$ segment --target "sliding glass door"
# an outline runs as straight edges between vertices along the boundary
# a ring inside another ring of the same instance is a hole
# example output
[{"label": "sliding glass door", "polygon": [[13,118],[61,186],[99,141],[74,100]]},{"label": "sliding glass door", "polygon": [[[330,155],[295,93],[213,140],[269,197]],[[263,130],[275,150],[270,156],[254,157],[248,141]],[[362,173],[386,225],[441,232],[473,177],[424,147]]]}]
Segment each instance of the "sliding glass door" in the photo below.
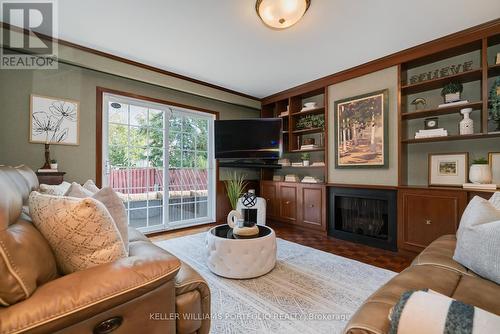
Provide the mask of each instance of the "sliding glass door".
[{"label": "sliding glass door", "polygon": [[103,95],[103,185],[111,187],[116,190],[124,202],[128,213],[129,224],[144,232],[156,231],[205,223],[215,221],[215,164],[213,152],[213,127],[214,115],[157,103],[110,94]]}]

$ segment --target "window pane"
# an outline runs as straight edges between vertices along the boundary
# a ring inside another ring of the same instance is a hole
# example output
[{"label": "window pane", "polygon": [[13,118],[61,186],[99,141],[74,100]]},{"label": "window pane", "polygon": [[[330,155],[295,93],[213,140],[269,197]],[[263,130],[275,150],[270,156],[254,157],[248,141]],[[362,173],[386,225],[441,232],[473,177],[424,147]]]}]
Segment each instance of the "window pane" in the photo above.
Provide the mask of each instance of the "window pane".
[{"label": "window pane", "polygon": [[196,218],[204,217],[208,216],[208,202],[204,201],[205,202],[197,202],[196,205]]},{"label": "window pane", "polygon": [[149,128],[149,146],[155,147],[157,148],[161,148],[163,147],[164,137],[164,131],[161,129],[155,129],[151,128],[150,130]]},{"label": "window pane", "polygon": [[125,104],[109,102],[109,122],[114,123],[128,124],[128,105]]},{"label": "window pane", "polygon": [[149,156],[148,157],[149,163],[149,167],[158,168],[163,168],[164,163],[163,160],[163,149],[161,148],[150,148]]},{"label": "window pane", "polygon": [[128,126],[126,125],[122,125],[110,124],[108,127],[108,145],[123,146],[127,146],[128,144]]},{"label": "window pane", "polygon": [[182,117],[179,117],[175,115],[171,115],[169,118],[169,127],[170,131],[178,131],[178,132],[182,131]]},{"label": "window pane", "polygon": [[134,227],[136,228],[147,227],[147,209],[139,209],[137,210],[129,210],[129,225]]},{"label": "window pane", "polygon": [[148,109],[146,108],[134,105],[130,105],[129,112],[130,110],[130,125],[137,126],[145,126],[147,123],[147,113]]},{"label": "window pane", "polygon": [[194,150],[195,148],[195,140],[196,136],[191,133],[183,133],[182,140],[182,149],[185,150]]},{"label": "window pane", "polygon": [[183,204],[182,207],[183,220],[194,219],[195,217],[195,203],[186,203],[188,204]]},{"label": "window pane", "polygon": [[147,132],[147,128],[143,127],[142,128],[138,127],[132,127],[131,125],[130,130],[130,145],[136,147],[145,147],[147,144],[147,138],[148,134]]},{"label": "window pane", "polygon": [[195,156],[194,152],[187,151],[183,151],[182,154],[182,167],[186,168],[189,167],[195,167]]},{"label": "window pane", "polygon": [[149,109],[149,123],[148,125],[153,128],[159,129],[163,129],[164,127],[163,121],[164,117],[164,115],[163,111],[154,109]]},{"label": "window pane", "polygon": [[203,169],[208,168],[207,152],[197,152],[195,162],[195,167],[198,168]]}]

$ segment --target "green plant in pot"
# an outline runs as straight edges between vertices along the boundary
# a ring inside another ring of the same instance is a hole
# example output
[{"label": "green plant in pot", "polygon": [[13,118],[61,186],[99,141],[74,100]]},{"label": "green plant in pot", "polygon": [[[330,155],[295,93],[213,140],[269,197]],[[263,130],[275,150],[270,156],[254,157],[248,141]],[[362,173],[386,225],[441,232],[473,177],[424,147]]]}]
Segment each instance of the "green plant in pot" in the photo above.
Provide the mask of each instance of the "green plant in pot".
[{"label": "green plant in pot", "polygon": [[487,184],[491,183],[492,179],[492,175],[490,166],[487,159],[483,157],[474,159],[470,168],[469,175],[469,179],[472,183],[477,184]]},{"label": "green plant in pot", "polygon": [[301,158],[303,162],[303,166],[309,166],[310,164],[310,153],[302,153],[301,156]]},{"label": "green plant in pot", "polygon": [[442,97],[443,96],[445,103],[449,103],[453,102],[460,101],[461,97],[461,94],[463,90],[463,86],[461,83],[457,82],[450,82],[444,86],[441,92]]},{"label": "green plant in pot", "polygon": [[495,131],[500,131],[500,77],[498,77],[495,81],[490,91],[489,96],[489,119],[496,123],[496,127]]},{"label": "green plant in pot", "polygon": [[241,218],[240,213],[236,210],[238,201],[241,196],[242,196],[247,185],[247,183],[245,180],[245,175],[243,174],[238,175],[235,171],[229,180],[224,181],[228,198],[232,209],[232,211],[228,214],[227,219],[228,225],[233,226],[236,224],[236,220]]}]

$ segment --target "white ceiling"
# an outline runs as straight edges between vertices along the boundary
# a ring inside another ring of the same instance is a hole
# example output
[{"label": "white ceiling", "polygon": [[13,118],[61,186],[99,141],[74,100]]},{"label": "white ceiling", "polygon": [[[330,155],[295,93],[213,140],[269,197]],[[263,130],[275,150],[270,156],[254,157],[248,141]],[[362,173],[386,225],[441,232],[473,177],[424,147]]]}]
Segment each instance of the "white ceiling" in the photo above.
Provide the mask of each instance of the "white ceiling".
[{"label": "white ceiling", "polygon": [[301,21],[291,28],[281,31],[272,30],[263,25],[255,12],[255,0],[59,0],[59,38],[228,88],[261,98],[292,87],[366,62],[439,37],[500,17],[500,1],[496,0],[313,0],[309,10]]}]

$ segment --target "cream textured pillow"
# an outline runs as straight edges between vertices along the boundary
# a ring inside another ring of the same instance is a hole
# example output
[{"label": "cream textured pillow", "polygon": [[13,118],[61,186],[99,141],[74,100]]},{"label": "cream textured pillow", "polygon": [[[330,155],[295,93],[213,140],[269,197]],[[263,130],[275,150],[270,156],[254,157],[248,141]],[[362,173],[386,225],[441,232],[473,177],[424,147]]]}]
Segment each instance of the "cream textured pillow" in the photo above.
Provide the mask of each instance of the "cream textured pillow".
[{"label": "cream textured pillow", "polygon": [[489,201],[497,210],[500,210],[500,192],[495,192],[492,196]]},{"label": "cream textured pillow", "polygon": [[500,211],[495,208],[491,202],[480,197],[476,196],[470,202],[463,214],[457,234],[457,243],[454,254],[453,259],[478,274],[488,279],[500,284],[500,247]]},{"label": "cream textured pillow", "polygon": [[40,184],[39,188],[40,192],[40,193],[57,196],[63,196],[68,190],[71,185],[71,184],[65,181],[62,182],[62,183],[58,185],[54,185]]},{"label": "cream textured pillow", "polygon": [[126,210],[123,202],[113,189],[108,187],[105,187],[93,194],[88,190],[83,188],[79,183],[73,183],[72,184],[65,196],[80,198],[91,197],[103,203],[110,214],[120,233],[126,249],[128,250],[128,222]]},{"label": "cream textured pillow", "polygon": [[94,180],[89,179],[83,184],[83,188],[93,193],[95,193],[100,190],[99,189],[95,184],[93,181]]},{"label": "cream textured pillow", "polygon": [[47,240],[54,252],[59,269],[62,273],[67,274],[92,267],[101,264],[109,263],[127,256],[126,249],[119,232],[111,216],[103,204],[97,200],[92,198],[79,199],[75,198],[46,195],[35,191],[30,194],[29,201],[30,212],[34,224]]}]

